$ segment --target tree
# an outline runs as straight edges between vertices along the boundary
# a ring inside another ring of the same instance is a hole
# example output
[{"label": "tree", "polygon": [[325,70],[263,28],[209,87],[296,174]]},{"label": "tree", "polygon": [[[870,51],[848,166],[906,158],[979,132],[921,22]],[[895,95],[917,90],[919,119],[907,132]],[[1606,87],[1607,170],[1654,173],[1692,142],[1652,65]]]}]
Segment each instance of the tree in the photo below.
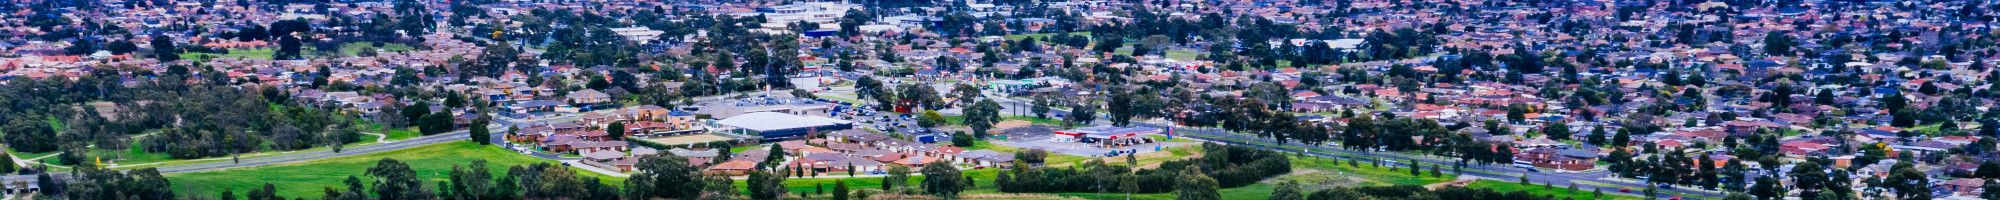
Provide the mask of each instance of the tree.
[{"label": "tree", "polygon": [[444,105],[448,108],[465,108],[467,101],[463,94],[455,92],[450,92],[445,94],[445,100]]},{"label": "tree", "polygon": [[1066,116],[1064,121],[1066,126],[1087,125],[1095,120],[1095,113],[1098,106],[1092,103],[1082,103],[1080,104],[1073,104],[1071,107],[1071,112]]},{"label": "tree", "polygon": [[689,164],[686,158],[670,154],[662,154],[654,156],[643,156],[635,166],[637,172],[627,179],[627,199],[652,199],[656,198],[673,199],[686,199],[698,197],[704,186],[704,176],[700,174],[699,169]]},{"label": "tree", "polygon": [[926,110],[918,116],[917,122],[918,126],[928,129],[937,127],[938,126],[947,123],[946,119],[940,114],[934,110]]},{"label": "tree", "polygon": [[1051,103],[1047,97],[1043,96],[1036,96],[1033,100],[1031,110],[1034,114],[1036,118],[1046,118],[1051,109]]},{"label": "tree", "polygon": [[964,125],[968,126],[972,131],[974,136],[978,138],[984,138],[989,135],[989,131],[1000,121],[999,111],[1002,107],[998,103],[989,99],[981,99],[964,111]]},{"label": "tree", "polygon": [[19,116],[14,118],[4,127],[0,127],[0,133],[4,133],[4,140],[8,147],[20,152],[48,152],[57,150],[57,133],[50,124],[41,117],[37,116]]},{"label": "tree", "polygon": [[900,87],[900,91],[896,94],[900,95],[898,99],[910,103],[909,106],[917,108],[922,108],[926,110],[931,110],[942,109],[945,104],[936,90],[923,84],[905,84]]},{"label": "tree", "polygon": [[1269,199],[1274,200],[1288,200],[1305,199],[1305,195],[1302,192],[1298,183],[1291,181],[1283,181],[1277,185]]},{"label": "tree", "polygon": [[621,138],[621,139],[626,137],[625,133],[626,129],[622,121],[614,121],[609,123],[605,129],[605,130],[609,136],[617,138]]},{"label": "tree", "polygon": [[1571,135],[1572,133],[1568,126],[1560,123],[1550,123],[1543,127],[1543,133],[1547,135],[1548,138],[1560,141],[1566,141],[1572,139]]},{"label": "tree", "polygon": [[1440,165],[1439,165],[1433,164],[1435,165],[1432,165],[1429,172],[1433,178],[1437,178],[1442,177],[1443,173],[1441,172]]},{"label": "tree", "polygon": [[[1992,179],[2000,179],[2000,162],[1988,161],[1983,163],[1979,164],[1974,172],[1974,177]],[[1,159],[6,157],[0,157]]]},{"label": "tree", "polygon": [[1981,199],[1992,200],[2000,199],[2000,182],[1996,182],[1995,179],[1988,178],[1984,180],[1984,181],[1981,187],[1983,191],[1997,191],[1995,192],[1985,192],[1980,195]]},{"label": "tree", "polygon": [[1760,199],[1773,199],[1785,196],[1784,187],[1778,184],[1779,179],[1769,176],[1761,176],[1756,179],[1755,183],[1750,190],[1750,194],[1759,198]]},{"label": "tree", "polygon": [[8,162],[4,164],[0,164],[0,174],[14,173],[19,170],[17,164],[12,162],[14,159],[12,155],[0,151],[0,162]]},{"label": "tree", "polygon": [[492,142],[491,134],[488,125],[488,119],[485,117],[479,117],[481,118],[475,119],[473,123],[469,125],[468,129],[469,139],[481,145],[488,145]]},{"label": "tree", "polygon": [[1915,169],[1913,165],[1908,162],[1901,162],[1892,167],[1892,174],[1883,182],[1891,189],[1895,191],[1894,195],[1900,199],[1930,199],[1931,195],[1928,180],[1928,176],[1922,171]]},{"label": "tree", "polygon": [[1594,127],[1590,133],[1586,137],[1586,142],[1593,145],[1604,146],[1607,139],[1607,134],[1603,126],[1599,125]]},{"label": "tree", "polygon": [[178,60],[180,56],[180,51],[175,45],[171,36],[160,34],[151,35],[151,41],[150,43],[153,48],[153,55],[159,62],[166,63]]},{"label": "tree", "polygon": [[1184,200],[1218,200],[1222,199],[1218,191],[1218,185],[1215,179],[1211,178],[1204,174],[1196,168],[1192,167],[1183,169],[1180,173],[1178,183],[1176,186],[1177,199]]},{"label": "tree", "polygon": [[269,183],[265,183],[261,189],[253,190],[246,195],[248,200],[283,200],[286,199],[276,194],[276,190],[274,185]]},{"label": "tree", "polygon": [[1414,176],[1422,176],[1422,172],[1421,167],[1417,161],[1413,159],[1409,162],[1409,170],[1411,175]]},{"label": "tree", "polygon": [[970,147],[974,146],[976,142],[974,136],[967,134],[963,132],[955,132],[950,136],[952,137],[951,141],[953,146],[960,147]]},{"label": "tree", "polygon": [[748,187],[751,192],[751,199],[766,200],[772,200],[779,199],[785,192],[783,182],[786,177],[780,175],[774,174],[770,171],[766,170],[752,170],[747,181]]},{"label": "tree", "polygon": [[763,162],[758,163],[756,169],[770,169],[776,167],[779,163],[783,161],[785,150],[782,145],[774,142],[768,152],[767,156]]},{"label": "tree", "polygon": [[424,115],[419,123],[419,132],[424,135],[431,135],[448,132],[454,129],[453,118],[451,112],[438,112]]},{"label": "tree", "polygon": [[1787,56],[1792,55],[1792,47],[1796,44],[1791,36],[1787,35],[1785,31],[1778,31],[1766,33],[1764,40],[1764,45],[1763,49],[1766,54],[1782,56]]},{"label": "tree", "polygon": [[956,198],[957,194],[964,190],[965,186],[962,173],[956,167],[943,160],[939,160],[924,165],[922,171],[926,178],[923,181],[924,193],[948,199]]},{"label": "tree", "polygon": [[277,43],[279,47],[277,51],[272,59],[281,60],[287,60],[296,59],[301,57],[300,51],[303,44],[300,38],[293,36],[280,36]]},{"label": "tree", "polygon": [[[423,103],[419,102],[402,108],[400,114],[404,117],[405,121],[414,124],[421,123],[424,116],[429,114],[431,111],[428,103]],[[400,71],[414,71],[412,70],[397,70]]]},{"label": "tree", "polygon": [[1109,99],[1106,103],[1106,109],[1109,119],[1114,126],[1127,126],[1137,111],[1134,107],[1133,99],[1133,94],[1122,89],[1113,89]]},{"label": "tree", "polygon": [[449,190],[443,187],[438,189],[448,191],[449,195],[453,199],[497,199],[498,197],[491,195],[496,186],[492,181],[493,178],[485,160],[481,159],[471,161],[469,169],[454,166],[448,174],[450,185]]},{"label": "tree", "polygon": [[959,83],[954,86],[951,94],[958,105],[963,106],[971,105],[976,102],[974,101],[979,99],[981,92],[978,88],[972,85],[964,83]]},{"label": "tree", "polygon": [[1622,147],[1626,146],[1630,144],[1630,132],[1628,129],[1624,129],[1620,128],[1616,133],[1610,142],[1612,143],[1606,146],[1618,147]]},{"label": "tree", "polygon": [[908,185],[909,175],[912,171],[908,166],[897,165],[892,167],[887,171],[888,175],[884,179],[884,188],[892,188],[906,186]]},{"label": "tree", "polygon": [[373,190],[378,198],[386,200],[421,199],[425,199],[431,196],[430,192],[423,188],[423,182],[408,165],[396,160],[386,158],[379,161],[376,166],[367,169],[367,174],[376,178]]},{"label": "tree", "polygon": [[848,187],[845,183],[845,181],[836,181],[834,189],[832,195],[832,200],[848,200],[849,198],[850,189]]}]

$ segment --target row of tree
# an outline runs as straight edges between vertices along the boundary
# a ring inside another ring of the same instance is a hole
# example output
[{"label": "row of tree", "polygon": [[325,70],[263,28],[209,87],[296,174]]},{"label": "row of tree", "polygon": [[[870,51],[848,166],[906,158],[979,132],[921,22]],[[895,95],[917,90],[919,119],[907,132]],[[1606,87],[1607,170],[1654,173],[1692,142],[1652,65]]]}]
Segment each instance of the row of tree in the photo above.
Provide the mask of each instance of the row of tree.
[{"label": "row of tree", "polygon": [[1210,143],[1203,145],[1203,157],[1164,162],[1154,169],[1132,170],[1134,166],[1105,164],[1100,158],[1072,168],[1034,168],[1025,161],[1015,162],[1013,169],[1001,171],[994,185],[1002,192],[1027,192],[1044,193],[1067,192],[1110,192],[1157,193],[1174,191],[1176,183],[1184,183],[1184,176],[1200,176],[1209,179],[1209,187],[1238,187],[1291,172],[1290,159],[1283,153],[1240,146],[1229,146]]}]

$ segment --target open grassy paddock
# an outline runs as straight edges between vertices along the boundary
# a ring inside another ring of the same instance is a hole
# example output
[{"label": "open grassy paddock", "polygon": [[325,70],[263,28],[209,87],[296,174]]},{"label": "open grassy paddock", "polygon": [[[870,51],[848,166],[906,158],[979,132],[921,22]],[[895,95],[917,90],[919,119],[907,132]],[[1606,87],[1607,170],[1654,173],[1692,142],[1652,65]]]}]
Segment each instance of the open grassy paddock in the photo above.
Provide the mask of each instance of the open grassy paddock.
[{"label": "open grassy paddock", "polygon": [[1479,180],[1465,186],[1469,188],[1474,188],[1489,189],[1500,192],[1504,192],[1525,191],[1531,194],[1538,195],[1554,195],[1554,199],[1576,199],[1580,200],[1599,199],[1632,200],[1643,199],[1637,196],[1621,195],[1614,189],[1607,189],[1601,198],[1597,198],[1597,196],[1589,186],[1581,186],[1573,191],[1566,185],[1553,185],[1546,188],[1538,184],[1532,185],[1501,181],[1487,180]]},{"label": "open grassy paddock", "polygon": [[[171,174],[165,176],[173,183],[175,192],[184,195],[212,196],[226,190],[232,190],[239,195],[268,183],[275,185],[279,195],[287,197],[319,197],[326,186],[345,190],[342,181],[348,176],[357,176],[366,181],[373,181],[364,173],[382,159],[396,159],[410,165],[425,182],[429,183],[447,180],[447,174],[453,166],[469,165],[473,160],[487,160],[489,169],[496,175],[504,174],[507,167],[544,162],[554,162],[516,153],[497,146],[479,145],[469,142],[459,141],[401,150],[262,167],[191,173]],[[598,177],[608,184],[622,185],[623,179],[594,173],[579,169],[571,169],[583,177]]]}]

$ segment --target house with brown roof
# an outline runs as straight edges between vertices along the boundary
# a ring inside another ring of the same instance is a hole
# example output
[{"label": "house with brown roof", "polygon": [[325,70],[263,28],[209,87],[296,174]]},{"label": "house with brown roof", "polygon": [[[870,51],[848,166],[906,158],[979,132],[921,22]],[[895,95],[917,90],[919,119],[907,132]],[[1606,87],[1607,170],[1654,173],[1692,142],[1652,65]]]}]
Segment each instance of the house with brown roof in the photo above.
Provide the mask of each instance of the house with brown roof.
[{"label": "house with brown roof", "polygon": [[741,159],[724,162],[707,168],[702,172],[707,175],[739,176],[747,175],[756,166],[757,162]]},{"label": "house with brown roof", "polygon": [[1528,162],[1537,167],[1563,170],[1570,171],[1581,171],[1591,169],[1595,167],[1596,154],[1585,151],[1577,151],[1566,155],[1563,150],[1558,150],[1554,148],[1538,148],[1528,150],[1515,155],[1515,159]]}]

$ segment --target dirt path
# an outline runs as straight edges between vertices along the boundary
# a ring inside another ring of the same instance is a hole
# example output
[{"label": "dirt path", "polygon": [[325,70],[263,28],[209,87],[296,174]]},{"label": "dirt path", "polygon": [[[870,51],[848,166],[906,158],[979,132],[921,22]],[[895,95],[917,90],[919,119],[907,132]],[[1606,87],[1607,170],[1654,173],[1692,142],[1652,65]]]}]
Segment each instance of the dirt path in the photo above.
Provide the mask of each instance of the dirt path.
[{"label": "dirt path", "polygon": [[[13,158],[13,162],[18,166],[37,166],[38,163],[34,162],[38,160],[56,156],[63,153],[59,152],[34,158],[26,158],[26,159],[19,157],[9,157]],[[56,168],[67,169],[70,167],[61,166],[49,165],[50,168]]]},{"label": "dirt path", "polygon": [[[1203,156],[1203,151],[1190,151],[1189,155],[1182,156],[1176,155],[1171,151],[1157,151],[1141,153],[1134,155],[1134,159],[1138,160],[1139,166],[1134,167],[1134,170],[1141,169],[1149,169],[1156,168],[1163,163],[1167,161],[1194,158],[1198,158]],[[1113,156],[1111,157],[1104,157],[1096,158],[1108,164],[1126,164],[1127,160],[1125,156]],[[1072,163],[1060,163],[1048,165],[1051,167],[1065,167],[1071,165],[1079,164],[1090,161],[1086,159],[1081,161]]]},{"label": "dirt path", "polygon": [[375,136],[377,137],[376,142],[379,143],[387,142],[387,135],[379,133],[378,133],[359,132],[362,134],[368,135]]},{"label": "dirt path", "polygon": [[1434,190],[1442,188],[1453,187],[1463,187],[1468,185],[1477,180],[1477,178],[1468,176],[1460,176],[1458,179],[1451,181],[1436,183],[1423,186],[1428,189]]}]

